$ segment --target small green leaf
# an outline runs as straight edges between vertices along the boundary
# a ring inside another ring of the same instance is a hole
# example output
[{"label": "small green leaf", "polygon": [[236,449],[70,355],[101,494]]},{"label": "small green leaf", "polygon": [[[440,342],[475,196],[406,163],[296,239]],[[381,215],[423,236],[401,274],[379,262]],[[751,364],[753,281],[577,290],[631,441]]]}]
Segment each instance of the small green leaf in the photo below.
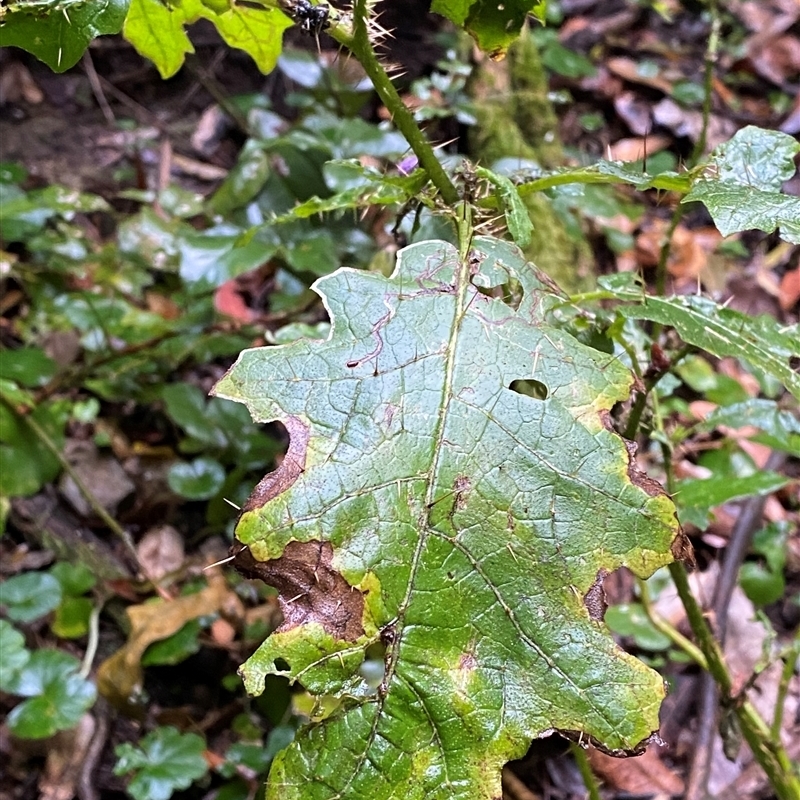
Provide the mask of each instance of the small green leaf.
[{"label": "small green leaf", "polygon": [[700,201],[705,203],[723,237],[744,230],[757,229],[770,233],[779,228],[781,237],[791,243],[800,244],[800,198],[781,193],[782,184],[795,174],[794,158],[800,150],[800,145],[794,136],[751,126],[739,130],[729,141],[718,146],[710,158],[709,163],[682,202]]},{"label": "small green leaf", "polygon": [[223,486],[225,479],[225,470],[219,462],[209,457],[201,456],[190,462],[182,462],[174,464],[168,472],[168,484],[175,493],[189,500],[206,500],[215,496]]},{"label": "small green leaf", "polygon": [[637,647],[653,652],[666,651],[671,645],[671,640],[665,635],[656,629],[645,613],[644,609],[638,602],[611,606],[607,609],[604,619],[609,628],[619,635],[632,638]]},{"label": "small green leaf", "polygon": [[195,386],[185,383],[173,383],[165,386],[161,393],[167,412],[174,422],[182,428],[191,437],[210,446],[223,447],[227,444],[225,437],[209,419],[207,398],[201,390]]},{"label": "small green leaf", "polygon": [[42,572],[28,572],[7,579],[0,586],[0,605],[5,606],[6,614],[11,620],[24,623],[28,623],[40,618],[51,612],[59,605],[62,596],[61,585],[52,575]]},{"label": "small green leaf", "polygon": [[24,347],[14,350],[0,350],[0,378],[15,381],[26,387],[36,387],[44,385],[56,372],[56,364],[41,349],[32,347]]},{"label": "small green leaf", "polygon": [[90,598],[69,596],[64,598],[56,610],[51,629],[55,635],[67,639],[75,639],[84,636],[88,631],[90,618],[94,605]]},{"label": "small green leaf", "polygon": [[96,575],[82,562],[71,563],[62,561],[50,568],[50,574],[58,580],[65,595],[79,597],[92,589],[97,581]]},{"label": "small green leaf", "polygon": [[675,489],[674,498],[680,508],[713,508],[735,499],[751,496],[767,495],[782,488],[789,482],[788,478],[773,472],[764,471],[745,477],[740,477],[729,475],[719,475],[706,479],[689,479],[678,482]]},{"label": "small green leaf", "polygon": [[10,693],[12,682],[16,680],[16,676],[29,660],[31,653],[25,648],[25,637],[6,620],[0,618],[0,691]]},{"label": "small green leaf", "polygon": [[214,213],[225,215],[238,208],[242,208],[261,191],[271,172],[268,153],[263,144],[254,139],[249,139],[241,150],[236,164],[208,202],[209,206]]},{"label": "small green leaf", "polygon": [[476,41],[480,49],[497,59],[503,56],[510,45],[519,36],[528,13],[532,13],[541,21],[543,17],[545,3],[541,0],[507,0],[501,4],[493,0],[433,0],[431,10],[447,17],[460,26],[465,28]]},{"label": "small green leaf", "polygon": [[[762,398],[752,398],[741,402],[720,407],[709,413],[698,427],[700,431],[710,432],[721,426],[736,428],[751,426],[758,428],[768,437],[765,442],[774,448],[800,458],[800,420],[793,414],[780,408],[775,401]],[[759,438],[757,434],[754,438],[765,441],[764,437]]]},{"label": "small green leaf", "polygon": [[157,641],[148,646],[141,659],[141,666],[174,665],[179,663],[200,650],[200,645],[198,638],[201,628],[199,620],[194,619],[189,621],[177,632],[168,638]]},{"label": "small green leaf", "polygon": [[33,652],[27,662],[10,681],[7,692],[29,698],[12,709],[8,716],[7,723],[12,733],[21,738],[39,739],[51,736],[58,731],[73,727],[88,708],[94,703],[96,692],[94,684],[80,677],[77,672],[80,665],[77,659],[63,651],[51,649],[41,649]]},{"label": "small green leaf", "polygon": [[739,583],[747,596],[756,606],[764,606],[775,602],[783,596],[786,586],[783,574],[772,570],[767,566],[754,562],[747,561],[741,567],[739,573]]},{"label": "small green leaf", "polygon": [[522,200],[514,183],[508,178],[481,167],[476,167],[475,172],[477,176],[486,180],[495,187],[500,205],[504,213],[509,233],[514,241],[519,247],[524,248],[530,244],[533,228],[528,209]]},{"label": "small green leaf", "polygon": [[79,0],[67,3],[56,0],[45,0],[45,2],[20,2],[9,5],[4,14],[0,28],[0,46],[16,46],[28,51],[44,62],[56,72],[63,72],[76,64],[93,38],[103,34],[112,34],[120,32],[127,13],[130,0]]},{"label": "small green leaf", "polygon": [[127,742],[117,746],[115,752],[118,760],[114,768],[115,776],[135,773],[126,790],[136,800],[168,800],[176,790],[188,788],[192,783],[205,775],[209,767],[204,757],[205,740],[195,733],[182,733],[173,727],[159,727],[141,739],[137,747]]}]

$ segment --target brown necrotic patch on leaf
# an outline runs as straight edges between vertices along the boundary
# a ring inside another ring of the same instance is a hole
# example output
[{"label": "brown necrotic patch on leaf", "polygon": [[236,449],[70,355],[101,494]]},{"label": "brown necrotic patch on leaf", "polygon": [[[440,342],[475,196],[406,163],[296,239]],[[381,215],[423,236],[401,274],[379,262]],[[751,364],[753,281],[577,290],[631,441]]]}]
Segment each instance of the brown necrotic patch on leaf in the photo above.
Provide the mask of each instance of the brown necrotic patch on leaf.
[{"label": "brown necrotic patch on leaf", "polygon": [[595,581],[586,593],[584,597],[584,605],[588,612],[591,619],[602,623],[607,606],[605,593],[603,587],[603,582],[607,572],[602,569],[598,571]]},{"label": "brown necrotic patch on leaf", "polygon": [[282,420],[290,437],[290,442],[288,450],[279,466],[272,472],[267,474],[257,485],[243,508],[243,512],[251,511],[262,507],[268,502],[291,487],[300,475],[305,471],[306,456],[310,433],[307,424],[297,417],[290,416]]},{"label": "brown necrotic patch on leaf", "polygon": [[338,639],[354,642],[364,635],[363,622],[364,596],[362,592],[349,584],[332,566],[333,550],[331,543],[318,541],[302,542],[293,541],[288,544],[279,558],[266,561],[257,561],[246,546],[234,545],[235,554],[234,565],[241,574],[250,579],[259,579],[278,590],[283,622],[277,631],[282,632],[310,623],[319,623],[326,632]]}]

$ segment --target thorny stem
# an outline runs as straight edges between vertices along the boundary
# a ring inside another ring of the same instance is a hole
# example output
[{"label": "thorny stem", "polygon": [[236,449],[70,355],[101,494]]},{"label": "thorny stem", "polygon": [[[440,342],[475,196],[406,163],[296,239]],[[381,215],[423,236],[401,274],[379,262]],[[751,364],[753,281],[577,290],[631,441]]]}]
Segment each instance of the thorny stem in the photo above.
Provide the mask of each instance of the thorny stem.
[{"label": "thorny stem", "polygon": [[590,764],[585,750],[577,744],[573,742],[570,746],[571,751],[588,793],[589,800],[601,800],[600,790]]},{"label": "thorny stem", "polygon": [[763,769],[780,800],[800,800],[800,778],[793,774],[791,762],[779,739],[771,735],[770,729],[749,701],[732,696],[732,681],[725,665],[721,651],[690,588],[686,570],[682,563],[676,562],[670,565],[669,569],[693,632],[706,661],[708,670],[721,690],[723,702],[731,705],[739,721],[742,733],[753,753],[756,760]]},{"label": "thorny stem", "polygon": [[412,114],[406,106],[378,58],[369,36],[368,21],[370,11],[368,0],[356,0],[353,4],[353,27],[351,36],[339,26],[333,27],[329,32],[331,36],[349,49],[364,69],[380,99],[388,110],[395,125],[403,135],[433,184],[439,191],[445,203],[452,207],[459,203],[459,194],[457,188],[440,163],[429,140],[418,125]]}]

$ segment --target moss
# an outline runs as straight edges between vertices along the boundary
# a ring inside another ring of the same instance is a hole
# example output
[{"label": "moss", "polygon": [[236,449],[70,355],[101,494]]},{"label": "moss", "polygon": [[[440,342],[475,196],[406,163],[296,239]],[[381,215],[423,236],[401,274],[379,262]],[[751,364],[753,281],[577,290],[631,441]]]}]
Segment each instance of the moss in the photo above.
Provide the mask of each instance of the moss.
[{"label": "moss", "polygon": [[[533,39],[527,32],[512,47],[505,62],[493,62],[486,59],[476,68],[471,86],[477,122],[470,132],[470,150],[475,159],[488,166],[502,158],[513,157],[534,161],[547,170],[564,163],[562,144],[558,135],[556,114],[548,97],[547,77]],[[541,194],[525,199],[535,227],[532,240],[524,253],[568,292],[584,291],[592,285],[592,259],[589,247],[585,240],[572,238],[546,195]]]}]

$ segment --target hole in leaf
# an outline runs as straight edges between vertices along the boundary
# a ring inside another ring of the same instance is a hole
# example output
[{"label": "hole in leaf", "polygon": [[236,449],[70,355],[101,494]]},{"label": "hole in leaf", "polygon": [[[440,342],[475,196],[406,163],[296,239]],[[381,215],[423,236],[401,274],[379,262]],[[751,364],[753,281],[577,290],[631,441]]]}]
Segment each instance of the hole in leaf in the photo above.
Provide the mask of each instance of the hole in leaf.
[{"label": "hole in leaf", "polygon": [[509,280],[505,283],[489,287],[480,286],[472,282],[476,290],[481,294],[491,298],[498,299],[516,311],[519,307],[524,297],[524,291],[521,283],[515,278],[509,276]]},{"label": "hole in leaf", "polygon": [[290,666],[288,662],[284,659],[279,657],[274,660],[275,669],[281,672],[290,672]]},{"label": "hole in leaf", "polygon": [[522,395],[529,397],[536,400],[543,400],[547,399],[549,392],[547,386],[539,380],[532,379],[513,380],[509,386],[510,390]]}]

